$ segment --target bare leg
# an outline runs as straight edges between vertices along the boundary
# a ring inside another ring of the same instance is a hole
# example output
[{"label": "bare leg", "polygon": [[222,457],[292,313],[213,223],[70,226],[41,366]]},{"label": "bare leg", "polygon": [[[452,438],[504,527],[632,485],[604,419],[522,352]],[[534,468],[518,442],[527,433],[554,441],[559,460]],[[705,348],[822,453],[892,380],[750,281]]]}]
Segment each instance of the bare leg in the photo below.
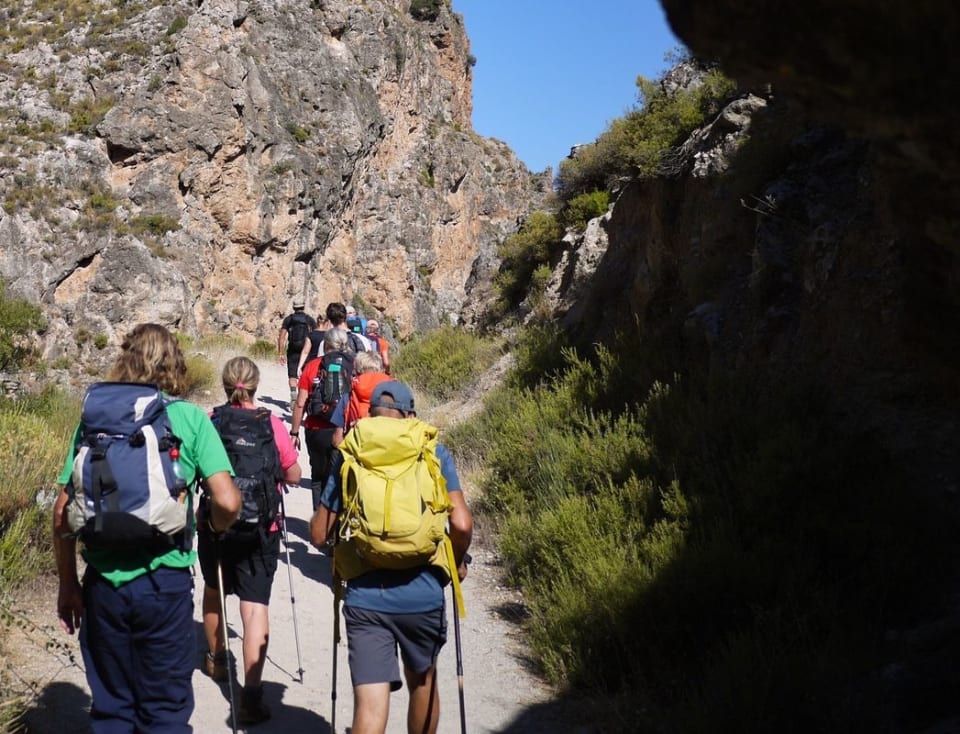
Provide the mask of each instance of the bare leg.
[{"label": "bare leg", "polygon": [[241,600],[239,604],[240,612],[243,628],[243,647],[244,681],[245,687],[252,688],[260,685],[263,668],[265,663],[269,636],[269,624],[268,607],[263,604]]},{"label": "bare leg", "polygon": [[388,681],[381,683],[363,684],[354,687],[354,713],[351,734],[383,734],[386,728],[389,711],[390,690]]},{"label": "bare leg", "polygon": [[209,652],[216,654],[225,651],[225,645],[222,639],[221,613],[218,589],[205,585],[202,603],[203,626]]},{"label": "bare leg", "polygon": [[407,720],[408,734],[436,734],[439,720],[439,698],[436,677],[436,667],[434,666],[423,673],[417,673],[406,667],[404,671],[410,697]]}]

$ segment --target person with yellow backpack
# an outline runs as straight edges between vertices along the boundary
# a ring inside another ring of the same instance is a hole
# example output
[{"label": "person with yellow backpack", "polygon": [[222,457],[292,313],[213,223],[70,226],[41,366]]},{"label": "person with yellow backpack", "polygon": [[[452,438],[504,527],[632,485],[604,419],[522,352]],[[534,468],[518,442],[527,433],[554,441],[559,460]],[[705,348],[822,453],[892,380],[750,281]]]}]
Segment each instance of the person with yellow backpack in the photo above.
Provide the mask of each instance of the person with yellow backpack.
[{"label": "person with yellow backpack", "polygon": [[342,443],[310,526],[312,542],[320,548],[336,533],[333,558],[336,595],[342,593],[354,697],[353,734],[384,733],[388,718],[390,693],[401,688],[398,648],[409,693],[408,730],[429,733],[436,732],[440,714],[436,669],[437,656],[447,637],[443,588],[452,582],[456,602],[453,614],[463,615],[459,585],[467,576],[466,558],[473,531],[473,516],[465,501],[452,455],[437,440],[437,429],[416,418],[413,395],[408,385],[395,381],[379,382],[371,397],[369,415],[354,426]]}]

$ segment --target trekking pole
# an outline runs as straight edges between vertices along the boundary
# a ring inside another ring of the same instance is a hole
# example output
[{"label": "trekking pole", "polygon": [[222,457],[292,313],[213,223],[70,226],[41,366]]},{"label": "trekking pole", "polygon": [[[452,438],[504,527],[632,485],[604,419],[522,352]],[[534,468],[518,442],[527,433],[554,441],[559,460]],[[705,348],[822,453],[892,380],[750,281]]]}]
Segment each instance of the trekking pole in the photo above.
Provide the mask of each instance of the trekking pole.
[{"label": "trekking pole", "polygon": [[218,542],[217,559],[217,568],[219,599],[221,610],[222,633],[223,633],[227,666],[229,698],[231,711],[231,724],[233,734],[237,734],[237,723],[233,679],[233,667],[231,666],[226,608],[222,566],[222,555],[220,546]]},{"label": "trekking pole", "polygon": [[[452,609],[454,620],[454,624],[456,655],[456,667],[458,686],[459,703],[461,734],[466,734],[466,718],[464,692],[463,669],[463,657],[461,641],[460,620],[458,607],[453,584],[451,584]],[[466,554],[464,558],[464,563],[469,564],[472,559],[470,555]],[[458,573],[455,568],[452,573]]]},{"label": "trekking pole", "polygon": [[286,484],[284,486],[284,492],[281,493],[281,507],[283,536],[283,540],[286,556],[286,561],[290,591],[290,597],[298,665],[297,671],[299,678],[299,682],[303,684],[303,676],[305,671],[302,667],[302,662],[295,603],[294,589],[293,584],[288,537],[284,496],[287,490]]},{"label": "trekking pole", "polygon": [[331,713],[331,734],[336,734],[336,727],[335,723],[336,717],[337,680],[338,647],[340,640],[339,608],[340,580],[335,574],[333,578],[334,592],[333,596],[334,600],[333,654],[332,667]]}]

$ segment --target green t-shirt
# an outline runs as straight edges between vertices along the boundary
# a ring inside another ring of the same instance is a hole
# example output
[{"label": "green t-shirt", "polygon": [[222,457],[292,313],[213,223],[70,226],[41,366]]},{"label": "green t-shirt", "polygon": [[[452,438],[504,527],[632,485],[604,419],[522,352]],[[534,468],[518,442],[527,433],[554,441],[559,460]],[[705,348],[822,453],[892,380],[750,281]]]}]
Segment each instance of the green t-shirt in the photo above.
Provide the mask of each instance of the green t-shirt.
[{"label": "green t-shirt", "polygon": [[[200,407],[185,401],[174,401],[168,405],[167,410],[173,433],[182,440],[179,460],[184,477],[189,481],[196,476],[205,478],[220,472],[226,471],[233,475],[232,467],[219,435],[207,414]],[[116,587],[135,579],[161,566],[173,568],[189,568],[196,562],[196,552],[192,549],[188,550],[174,549],[159,554],[148,550],[140,552],[83,549],[83,558]],[[58,482],[64,485],[68,484],[71,478],[75,448],[81,429],[78,425]],[[193,513],[189,512],[189,522],[193,523]]]}]

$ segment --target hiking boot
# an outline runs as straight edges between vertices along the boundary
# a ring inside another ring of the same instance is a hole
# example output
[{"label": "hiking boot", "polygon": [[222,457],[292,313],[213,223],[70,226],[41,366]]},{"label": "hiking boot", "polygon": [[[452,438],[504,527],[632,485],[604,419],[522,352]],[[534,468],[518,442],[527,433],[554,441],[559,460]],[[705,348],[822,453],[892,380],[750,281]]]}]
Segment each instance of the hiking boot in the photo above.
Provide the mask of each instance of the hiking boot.
[{"label": "hiking boot", "polygon": [[207,652],[204,657],[204,663],[203,667],[204,673],[210,677],[216,682],[222,682],[227,680],[228,675],[226,650],[223,652],[215,655],[211,652]]},{"label": "hiking boot", "polygon": [[271,716],[271,712],[269,708],[263,701],[263,689],[261,685],[256,687],[243,687],[241,694],[238,715],[238,722],[242,724],[249,725],[259,723],[268,720]]}]

